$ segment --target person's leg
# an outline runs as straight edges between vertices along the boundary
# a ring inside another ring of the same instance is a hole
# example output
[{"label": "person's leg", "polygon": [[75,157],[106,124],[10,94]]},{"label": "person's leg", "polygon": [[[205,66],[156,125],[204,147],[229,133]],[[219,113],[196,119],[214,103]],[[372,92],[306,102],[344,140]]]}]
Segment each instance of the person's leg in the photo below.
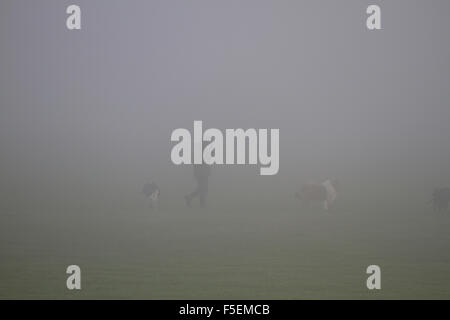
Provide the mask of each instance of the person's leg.
[{"label": "person's leg", "polygon": [[200,182],[197,178],[197,186],[195,190],[189,194],[185,196],[186,205],[189,207],[191,207],[191,204],[192,200],[198,196],[199,196],[200,192]]},{"label": "person's leg", "polygon": [[188,197],[192,200],[200,195],[200,191],[201,193],[199,186],[197,186],[195,190],[192,193],[188,194]]}]

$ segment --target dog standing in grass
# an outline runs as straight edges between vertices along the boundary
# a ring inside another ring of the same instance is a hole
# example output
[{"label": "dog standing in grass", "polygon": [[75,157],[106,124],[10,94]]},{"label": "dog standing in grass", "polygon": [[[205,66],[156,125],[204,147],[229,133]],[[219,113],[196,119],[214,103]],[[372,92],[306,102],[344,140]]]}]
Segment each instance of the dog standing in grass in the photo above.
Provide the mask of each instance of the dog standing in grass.
[{"label": "dog standing in grass", "polygon": [[154,209],[158,209],[159,208],[159,204],[160,190],[156,183],[153,181],[150,183],[146,183],[143,188],[142,192],[149,200],[150,204],[150,208]]},{"label": "dog standing in grass", "polygon": [[337,179],[328,179],[321,183],[306,183],[301,187],[300,192],[296,192],[295,195],[304,205],[310,206],[316,203],[320,203],[325,211],[328,211],[330,207],[334,204],[337,198],[338,183]]},{"label": "dog standing in grass", "polygon": [[450,188],[435,188],[432,194],[432,198],[429,202],[432,206],[434,210],[435,211],[439,211],[448,210],[450,201]]}]

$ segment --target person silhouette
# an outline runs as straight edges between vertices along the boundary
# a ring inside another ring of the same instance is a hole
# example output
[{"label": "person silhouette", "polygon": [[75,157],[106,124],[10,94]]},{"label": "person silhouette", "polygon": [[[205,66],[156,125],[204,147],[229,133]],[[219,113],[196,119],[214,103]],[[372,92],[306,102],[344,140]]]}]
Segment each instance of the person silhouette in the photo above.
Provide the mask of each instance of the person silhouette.
[{"label": "person silhouette", "polygon": [[[204,208],[206,203],[206,199],[208,192],[208,184],[209,178],[211,174],[211,165],[204,163],[200,164],[193,164],[193,172],[194,178],[196,182],[196,189],[192,192],[185,196],[185,200],[187,207],[191,207],[192,200],[198,197],[199,199],[200,207]],[[203,140],[202,145],[202,152],[209,143]]]},{"label": "person silhouette", "polygon": [[207,164],[193,164],[194,174],[194,178],[196,181],[197,185],[196,189],[192,192],[185,196],[186,206],[191,207],[192,200],[198,197],[200,203],[200,207],[205,207],[208,190],[208,185],[209,177],[211,174],[211,166]]}]

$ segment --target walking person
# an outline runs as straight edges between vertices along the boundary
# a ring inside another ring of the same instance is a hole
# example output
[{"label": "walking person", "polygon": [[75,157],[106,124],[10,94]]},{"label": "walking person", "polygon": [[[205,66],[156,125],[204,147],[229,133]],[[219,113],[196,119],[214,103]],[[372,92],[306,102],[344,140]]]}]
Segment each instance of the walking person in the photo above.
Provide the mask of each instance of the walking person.
[{"label": "walking person", "polygon": [[208,181],[211,174],[211,166],[207,164],[194,164],[194,178],[196,181],[197,186],[195,190],[189,194],[185,196],[186,206],[191,207],[192,200],[198,197],[200,203],[200,207],[205,207],[208,190]]}]

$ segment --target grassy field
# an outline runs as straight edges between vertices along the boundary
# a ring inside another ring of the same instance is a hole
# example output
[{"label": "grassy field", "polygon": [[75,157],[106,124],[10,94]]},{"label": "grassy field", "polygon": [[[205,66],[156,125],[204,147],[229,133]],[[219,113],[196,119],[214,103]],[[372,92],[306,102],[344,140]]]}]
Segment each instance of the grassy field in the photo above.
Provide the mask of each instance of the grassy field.
[{"label": "grassy field", "polygon": [[[450,215],[422,210],[411,210],[410,214],[379,208],[361,209],[350,212],[341,207],[329,214],[317,209],[302,209],[295,205],[277,210],[228,210],[218,209],[164,210],[155,213],[145,209],[125,212],[39,213],[6,213],[1,214],[0,271],[0,298],[75,299],[83,298],[128,299],[335,299],[386,299],[403,298],[450,299]],[[82,291],[70,291],[66,289],[66,266],[76,264],[82,268]],[[378,264],[382,270],[382,290],[370,292],[366,287],[366,267],[372,264]]]}]

